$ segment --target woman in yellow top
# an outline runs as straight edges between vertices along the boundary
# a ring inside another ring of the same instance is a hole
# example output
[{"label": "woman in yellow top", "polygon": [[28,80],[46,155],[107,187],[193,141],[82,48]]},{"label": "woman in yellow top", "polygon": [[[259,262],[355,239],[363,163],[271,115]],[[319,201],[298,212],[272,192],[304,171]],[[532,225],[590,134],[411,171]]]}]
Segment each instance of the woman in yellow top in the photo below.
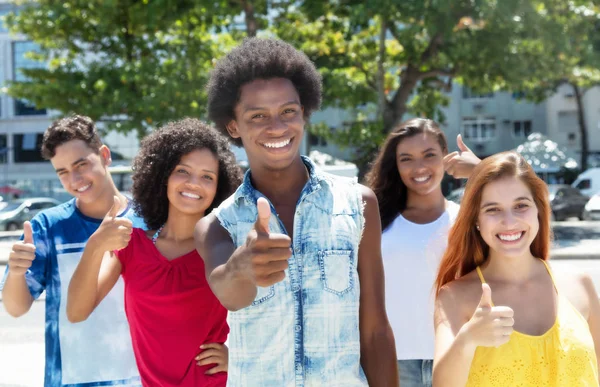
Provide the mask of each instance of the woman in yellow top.
[{"label": "woman in yellow top", "polygon": [[547,187],[517,152],[504,152],[485,159],[474,170],[467,184],[458,216],[449,236],[448,247],[442,260],[436,282],[435,329],[436,333],[433,378],[433,386],[598,386],[598,366],[596,353],[600,346],[600,303],[590,277],[586,274],[566,273],[554,277],[546,261],[549,257],[550,241],[550,210]]}]

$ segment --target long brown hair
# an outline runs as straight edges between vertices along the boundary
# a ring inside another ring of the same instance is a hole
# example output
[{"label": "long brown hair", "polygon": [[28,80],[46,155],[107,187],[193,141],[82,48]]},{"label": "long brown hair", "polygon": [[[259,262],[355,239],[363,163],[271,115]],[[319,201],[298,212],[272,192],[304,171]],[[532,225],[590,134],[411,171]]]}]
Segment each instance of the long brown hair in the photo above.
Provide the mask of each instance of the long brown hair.
[{"label": "long brown hair", "polygon": [[401,178],[398,170],[396,153],[398,144],[407,138],[423,133],[427,133],[433,135],[437,140],[441,148],[442,152],[447,153],[448,148],[446,138],[443,132],[433,120],[421,118],[414,118],[399,124],[390,133],[386,139],[370,170],[366,176],[367,185],[374,191],[378,199],[382,229],[385,230],[394,220],[398,215],[406,209],[407,195],[407,188]]},{"label": "long brown hair", "polygon": [[505,177],[517,177],[529,188],[538,211],[539,230],[530,247],[531,253],[538,258],[548,260],[551,239],[550,216],[550,207],[546,183],[537,176],[531,167],[523,157],[514,151],[497,154],[484,159],[474,170],[467,183],[457,218],[449,233],[448,246],[441,261],[435,284],[436,296],[444,285],[467,274],[483,263],[487,259],[489,252],[489,247],[483,240],[476,227],[484,187],[489,183]]}]

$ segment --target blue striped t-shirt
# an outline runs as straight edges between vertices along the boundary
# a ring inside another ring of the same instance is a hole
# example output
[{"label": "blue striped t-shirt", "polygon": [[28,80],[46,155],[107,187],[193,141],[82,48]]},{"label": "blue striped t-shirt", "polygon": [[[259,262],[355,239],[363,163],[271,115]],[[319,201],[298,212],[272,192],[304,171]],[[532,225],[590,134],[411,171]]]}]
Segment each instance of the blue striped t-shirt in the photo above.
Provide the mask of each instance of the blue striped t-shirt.
[{"label": "blue striped t-shirt", "polygon": [[[121,278],[102,302],[85,321],[74,324],[69,322],[66,315],[66,299],[70,280],[80,260],[87,240],[99,227],[101,220],[88,217],[81,213],[75,204],[75,199],[39,213],[31,220],[36,250],[36,257],[26,275],[27,284],[34,299],[38,298],[45,289],[46,293],[45,351],[46,355],[44,387],[141,386],[132,347],[129,329],[124,308],[124,286]],[[136,215],[129,204],[125,211],[119,215],[132,219],[134,227],[145,228],[143,220]],[[0,284],[0,291],[6,279],[8,268]]]}]

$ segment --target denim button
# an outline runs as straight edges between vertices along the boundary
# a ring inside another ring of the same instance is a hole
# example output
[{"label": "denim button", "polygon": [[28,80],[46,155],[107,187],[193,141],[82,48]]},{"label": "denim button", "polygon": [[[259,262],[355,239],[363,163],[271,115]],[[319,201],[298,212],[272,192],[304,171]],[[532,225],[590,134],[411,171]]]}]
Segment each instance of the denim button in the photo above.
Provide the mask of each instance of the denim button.
[{"label": "denim button", "polygon": [[298,291],[300,287],[297,285],[293,285],[292,288],[293,291],[296,292]]},{"label": "denim button", "polygon": [[300,325],[296,325],[295,327],[295,331],[298,332],[302,331],[301,330],[301,326]]}]

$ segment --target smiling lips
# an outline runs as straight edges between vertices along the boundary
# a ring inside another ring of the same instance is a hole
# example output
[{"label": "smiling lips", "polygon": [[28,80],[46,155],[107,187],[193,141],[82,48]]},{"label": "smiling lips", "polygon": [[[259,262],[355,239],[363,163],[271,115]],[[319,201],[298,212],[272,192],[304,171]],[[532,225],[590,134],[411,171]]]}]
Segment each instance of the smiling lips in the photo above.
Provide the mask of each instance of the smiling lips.
[{"label": "smiling lips", "polygon": [[77,192],[82,193],[86,191],[91,187],[91,183],[89,184],[88,184],[82,187],[76,189]]},{"label": "smiling lips", "polygon": [[263,146],[271,149],[275,149],[282,148],[286,146],[291,143],[291,138],[288,138],[288,139],[277,142],[274,142],[264,143]]},{"label": "smiling lips", "polygon": [[181,192],[181,195],[185,197],[198,200],[200,197],[199,195],[187,192]]},{"label": "smiling lips", "polygon": [[426,175],[428,176],[417,177],[413,178],[414,181],[418,183],[423,183],[427,181],[431,178],[431,175]]},{"label": "smiling lips", "polygon": [[520,231],[522,232],[497,234],[497,236],[501,241],[506,242],[514,242],[520,240],[525,233],[524,231]]}]

